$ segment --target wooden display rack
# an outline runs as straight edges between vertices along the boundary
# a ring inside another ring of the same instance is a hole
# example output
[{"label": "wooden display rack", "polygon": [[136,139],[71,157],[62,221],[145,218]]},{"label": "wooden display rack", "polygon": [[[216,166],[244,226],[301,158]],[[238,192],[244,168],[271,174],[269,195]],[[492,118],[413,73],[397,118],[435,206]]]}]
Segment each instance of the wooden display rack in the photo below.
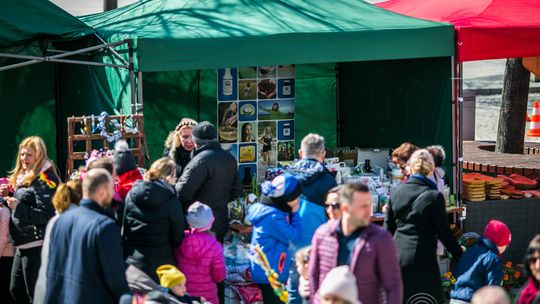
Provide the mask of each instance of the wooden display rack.
[{"label": "wooden display rack", "polygon": [[[91,121],[88,117],[72,117],[67,118],[68,128],[68,157],[66,169],[68,178],[73,171],[75,160],[85,160],[85,155],[89,155],[96,147],[95,143],[99,141],[104,149],[110,149],[110,145],[114,147],[114,143],[109,143],[106,138],[98,134],[76,134],[77,126],[84,126],[86,130],[92,130]],[[121,133],[124,140],[134,139],[134,147],[130,149],[138,163],[138,166],[145,167],[145,159],[148,154],[145,138],[143,114],[135,114],[133,115],[110,115],[105,118],[105,122],[106,130],[109,130],[110,121],[115,119],[121,124]],[[137,127],[138,133],[128,133],[124,128],[125,119],[131,116],[130,120],[132,121],[133,125]],[[85,152],[74,152],[74,145],[78,142],[85,142]]]}]

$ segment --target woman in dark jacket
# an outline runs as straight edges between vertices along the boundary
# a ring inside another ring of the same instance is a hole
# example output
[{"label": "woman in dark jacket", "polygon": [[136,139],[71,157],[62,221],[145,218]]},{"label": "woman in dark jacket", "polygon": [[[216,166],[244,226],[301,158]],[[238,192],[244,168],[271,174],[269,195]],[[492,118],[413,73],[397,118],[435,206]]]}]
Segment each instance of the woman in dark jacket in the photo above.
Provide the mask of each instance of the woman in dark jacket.
[{"label": "woman in dark jacket", "polygon": [[192,130],[198,124],[195,120],[188,118],[183,118],[176,127],[174,131],[170,132],[165,142],[165,148],[162,156],[171,158],[176,164],[176,177],[179,178],[187,164],[192,159],[192,151],[195,147],[192,138]]},{"label": "woman in dark jacket", "polygon": [[145,180],[138,180],[126,197],[126,217],[124,227],[126,262],[142,270],[157,282],[160,282],[155,271],[159,266],[165,264],[176,264],[173,249],[181,243],[184,234],[185,222],[181,206],[174,189],[176,166],[174,162],[167,158],[161,158],[152,164],[145,176]]},{"label": "woman in dark jacket", "polygon": [[427,150],[421,150],[415,151],[408,162],[412,174],[410,178],[405,184],[401,185],[391,193],[389,207],[384,227],[393,234],[398,249],[404,289],[404,303],[424,302],[429,303],[444,303],[444,296],[436,253],[437,239],[440,239],[456,260],[461,256],[462,251],[456,239],[450,230],[443,195],[437,191],[436,184],[427,177],[433,175],[434,165],[432,157]]},{"label": "woman in dark jacket", "polygon": [[31,303],[41,261],[41,251],[47,223],[55,214],[54,208],[51,201],[59,180],[55,168],[47,158],[46,145],[40,137],[32,136],[23,140],[19,147],[15,168],[11,171],[10,182],[10,187],[3,185],[0,189],[7,205],[11,209],[10,234],[12,242],[16,249],[11,274],[10,292],[17,303]]}]

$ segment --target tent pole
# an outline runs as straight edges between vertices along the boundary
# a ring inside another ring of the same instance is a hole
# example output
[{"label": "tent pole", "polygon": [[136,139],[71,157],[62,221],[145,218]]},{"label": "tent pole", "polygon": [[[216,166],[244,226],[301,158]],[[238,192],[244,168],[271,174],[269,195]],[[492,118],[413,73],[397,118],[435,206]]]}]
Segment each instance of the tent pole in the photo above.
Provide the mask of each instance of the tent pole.
[{"label": "tent pole", "polygon": [[117,65],[109,65],[102,63],[83,61],[72,60],[64,59],[59,59],[62,58],[67,57],[84,53],[91,51],[102,49],[108,46],[115,46],[120,45],[126,43],[124,40],[120,42],[110,43],[106,45],[102,45],[90,47],[85,48],[74,51],[65,52],[57,55],[41,57],[34,56],[20,55],[4,53],[0,53],[0,57],[8,58],[21,59],[29,59],[29,61],[6,66],[0,67],[0,71],[16,68],[33,64],[41,62],[50,62],[73,63],[77,63],[89,65],[120,67],[126,68],[125,66]]},{"label": "tent pole", "polygon": [[[114,49],[109,46],[105,47],[113,54],[113,56],[117,58],[123,64],[127,66],[130,64],[124,60]],[[103,44],[107,44],[99,35],[95,34],[95,35]]]},{"label": "tent pole", "polygon": [[456,199],[458,198],[459,189],[458,166],[459,162],[458,149],[458,136],[457,127],[458,123],[457,114],[457,79],[456,75],[457,71],[457,66],[455,61],[455,57],[451,56],[451,90],[452,98],[451,102],[452,114],[452,148],[453,158],[452,165],[454,190],[453,193]]},{"label": "tent pole", "polygon": [[342,140],[341,139],[341,130],[340,109],[340,76],[339,72],[340,68],[340,64],[336,63],[335,67],[336,77],[336,134],[336,145],[337,147],[341,147]]},{"label": "tent pole", "polygon": [[457,80],[458,84],[458,105],[457,110],[458,126],[457,131],[458,129],[458,169],[458,177],[459,187],[458,198],[462,201],[462,186],[461,184],[463,172],[463,140],[462,136],[463,130],[463,63],[459,61],[458,68],[458,76]]},{"label": "tent pole", "polygon": [[135,74],[134,70],[133,51],[133,44],[132,39],[128,40],[128,45],[129,53],[128,51],[129,61],[129,71],[130,83],[131,103],[132,109],[131,113],[136,115],[137,111],[137,105],[135,87]]},{"label": "tent pole", "polygon": [[142,72],[138,71],[137,83],[138,103],[137,113],[141,112],[144,110],[143,93],[143,76]]}]

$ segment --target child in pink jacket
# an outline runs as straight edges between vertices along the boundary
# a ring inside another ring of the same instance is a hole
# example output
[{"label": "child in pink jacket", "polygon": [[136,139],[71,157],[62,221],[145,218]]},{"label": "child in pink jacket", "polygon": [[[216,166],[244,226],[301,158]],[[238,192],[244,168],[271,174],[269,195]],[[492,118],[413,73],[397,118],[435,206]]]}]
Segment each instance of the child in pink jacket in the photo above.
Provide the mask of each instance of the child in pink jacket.
[{"label": "child in pink jacket", "polygon": [[191,230],[186,232],[185,237],[180,246],[177,247],[175,253],[178,267],[185,275],[187,279],[187,292],[193,296],[203,297],[208,301],[215,304],[219,303],[218,297],[217,284],[224,280],[226,275],[225,264],[222,245],[217,240],[209,231],[214,221],[214,217],[210,207],[200,202],[195,202],[188,208],[187,217],[187,221],[190,226]]}]

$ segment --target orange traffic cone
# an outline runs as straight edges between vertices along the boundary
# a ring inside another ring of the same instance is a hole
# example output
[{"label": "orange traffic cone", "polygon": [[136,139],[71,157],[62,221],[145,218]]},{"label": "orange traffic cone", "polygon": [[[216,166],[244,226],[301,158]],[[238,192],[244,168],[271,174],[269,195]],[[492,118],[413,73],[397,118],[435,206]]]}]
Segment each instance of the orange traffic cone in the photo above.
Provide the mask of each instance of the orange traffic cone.
[{"label": "orange traffic cone", "polygon": [[540,137],[540,106],[538,100],[534,101],[533,111],[531,117],[530,116],[531,122],[529,127],[529,131],[527,132],[527,136],[532,137]]}]

